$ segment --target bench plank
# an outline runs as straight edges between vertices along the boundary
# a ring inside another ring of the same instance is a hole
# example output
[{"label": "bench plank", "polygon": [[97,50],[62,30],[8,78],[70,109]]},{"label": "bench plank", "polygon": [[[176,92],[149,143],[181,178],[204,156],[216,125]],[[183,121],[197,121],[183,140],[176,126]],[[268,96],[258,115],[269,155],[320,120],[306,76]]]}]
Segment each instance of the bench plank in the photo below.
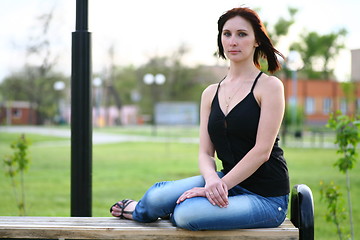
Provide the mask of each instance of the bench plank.
[{"label": "bench plank", "polygon": [[54,239],[125,239],[140,240],[172,239],[176,240],[185,239],[211,239],[215,240],[240,239],[252,240],[261,239],[277,239],[292,240],[299,239],[299,230],[287,219],[279,228],[248,229],[221,231],[190,231],[174,227],[169,221],[162,220],[152,223],[140,223],[133,221],[119,219],[111,217],[0,217],[0,238],[21,238]]}]

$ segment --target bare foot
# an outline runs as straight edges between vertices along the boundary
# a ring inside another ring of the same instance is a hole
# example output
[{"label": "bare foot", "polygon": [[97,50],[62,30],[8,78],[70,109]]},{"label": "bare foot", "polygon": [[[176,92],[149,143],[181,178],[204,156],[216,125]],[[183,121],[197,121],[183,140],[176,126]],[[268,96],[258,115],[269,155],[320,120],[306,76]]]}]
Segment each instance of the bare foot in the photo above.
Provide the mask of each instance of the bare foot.
[{"label": "bare foot", "polygon": [[125,199],[125,200],[120,201],[113,205],[111,211],[112,216],[117,217],[124,218],[132,220],[133,219],[132,214],[135,209],[137,202],[132,200]]}]

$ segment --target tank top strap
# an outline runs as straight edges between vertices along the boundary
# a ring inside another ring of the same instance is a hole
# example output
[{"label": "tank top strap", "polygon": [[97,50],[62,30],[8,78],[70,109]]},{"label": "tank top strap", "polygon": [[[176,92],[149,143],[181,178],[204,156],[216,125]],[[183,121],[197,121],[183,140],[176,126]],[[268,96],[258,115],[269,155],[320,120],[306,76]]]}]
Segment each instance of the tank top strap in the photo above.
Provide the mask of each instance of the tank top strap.
[{"label": "tank top strap", "polygon": [[218,94],[218,90],[219,90],[221,82],[227,77],[225,76],[218,84],[216,92],[216,96]]},{"label": "tank top strap", "polygon": [[260,72],[255,79],[255,80],[252,86],[251,91],[252,93],[258,80],[262,74],[263,73],[261,70]]}]

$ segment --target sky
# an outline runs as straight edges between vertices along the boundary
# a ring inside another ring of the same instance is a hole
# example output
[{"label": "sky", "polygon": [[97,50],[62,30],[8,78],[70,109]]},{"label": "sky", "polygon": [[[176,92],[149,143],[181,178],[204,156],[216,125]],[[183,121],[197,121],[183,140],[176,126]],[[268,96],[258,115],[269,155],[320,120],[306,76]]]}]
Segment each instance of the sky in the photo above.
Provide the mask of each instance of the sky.
[{"label": "sky", "polygon": [[[190,50],[184,60],[186,64],[193,65],[201,64],[212,65],[220,61],[212,56],[216,49],[217,21],[220,15],[233,7],[244,6],[257,9],[261,19],[269,23],[270,28],[280,17],[288,18],[287,7],[294,7],[299,10],[296,16],[296,22],[286,37],[282,39],[277,47],[284,55],[288,54],[288,46],[293,42],[298,40],[300,35],[314,30],[320,34],[326,34],[337,31],[341,28],[346,28],[348,32],[345,41],[346,48],[340,52],[339,56],[334,63],[336,78],[341,81],[348,80],[350,76],[351,59],[350,50],[360,48],[360,30],[358,26],[360,22],[360,0],[304,0],[300,1],[284,0],[242,0],[123,0],[89,0],[89,30],[92,36],[92,69],[95,74],[109,68],[110,64],[109,50],[112,45],[114,49],[114,64],[127,66],[131,64],[137,66],[146,63],[149,57],[170,55],[183,43]],[[19,70],[26,63],[36,63],[37,59],[27,58],[25,52],[29,39],[40,35],[40,25],[38,17],[53,10],[54,18],[50,27],[51,36],[50,41],[52,56],[56,57],[56,69],[70,76],[71,70],[71,33],[75,31],[75,15],[76,7],[75,0],[0,0],[0,81],[12,72]]]}]

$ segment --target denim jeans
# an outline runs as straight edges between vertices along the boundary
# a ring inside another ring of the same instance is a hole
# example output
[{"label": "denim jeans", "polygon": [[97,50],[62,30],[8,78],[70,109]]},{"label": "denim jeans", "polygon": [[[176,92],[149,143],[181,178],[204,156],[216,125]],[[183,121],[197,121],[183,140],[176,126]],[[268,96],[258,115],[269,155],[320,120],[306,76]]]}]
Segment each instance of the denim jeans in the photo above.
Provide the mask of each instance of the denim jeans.
[{"label": "denim jeans", "polygon": [[[204,197],[197,197],[188,199],[179,204],[175,203],[181,194],[194,187],[203,187],[205,183],[203,176],[196,176],[180,180],[155,183],[144,195],[137,205],[133,215],[134,221],[145,222],[154,222],[159,218],[170,214],[172,223],[178,227],[193,230],[221,230],[232,229],[255,228],[277,227],[283,222],[286,216],[288,201],[288,195],[276,197],[264,197],[249,191],[239,186],[236,186],[229,190],[229,205],[225,208],[214,206]],[[217,173],[222,178],[224,174],[220,172]]]}]

